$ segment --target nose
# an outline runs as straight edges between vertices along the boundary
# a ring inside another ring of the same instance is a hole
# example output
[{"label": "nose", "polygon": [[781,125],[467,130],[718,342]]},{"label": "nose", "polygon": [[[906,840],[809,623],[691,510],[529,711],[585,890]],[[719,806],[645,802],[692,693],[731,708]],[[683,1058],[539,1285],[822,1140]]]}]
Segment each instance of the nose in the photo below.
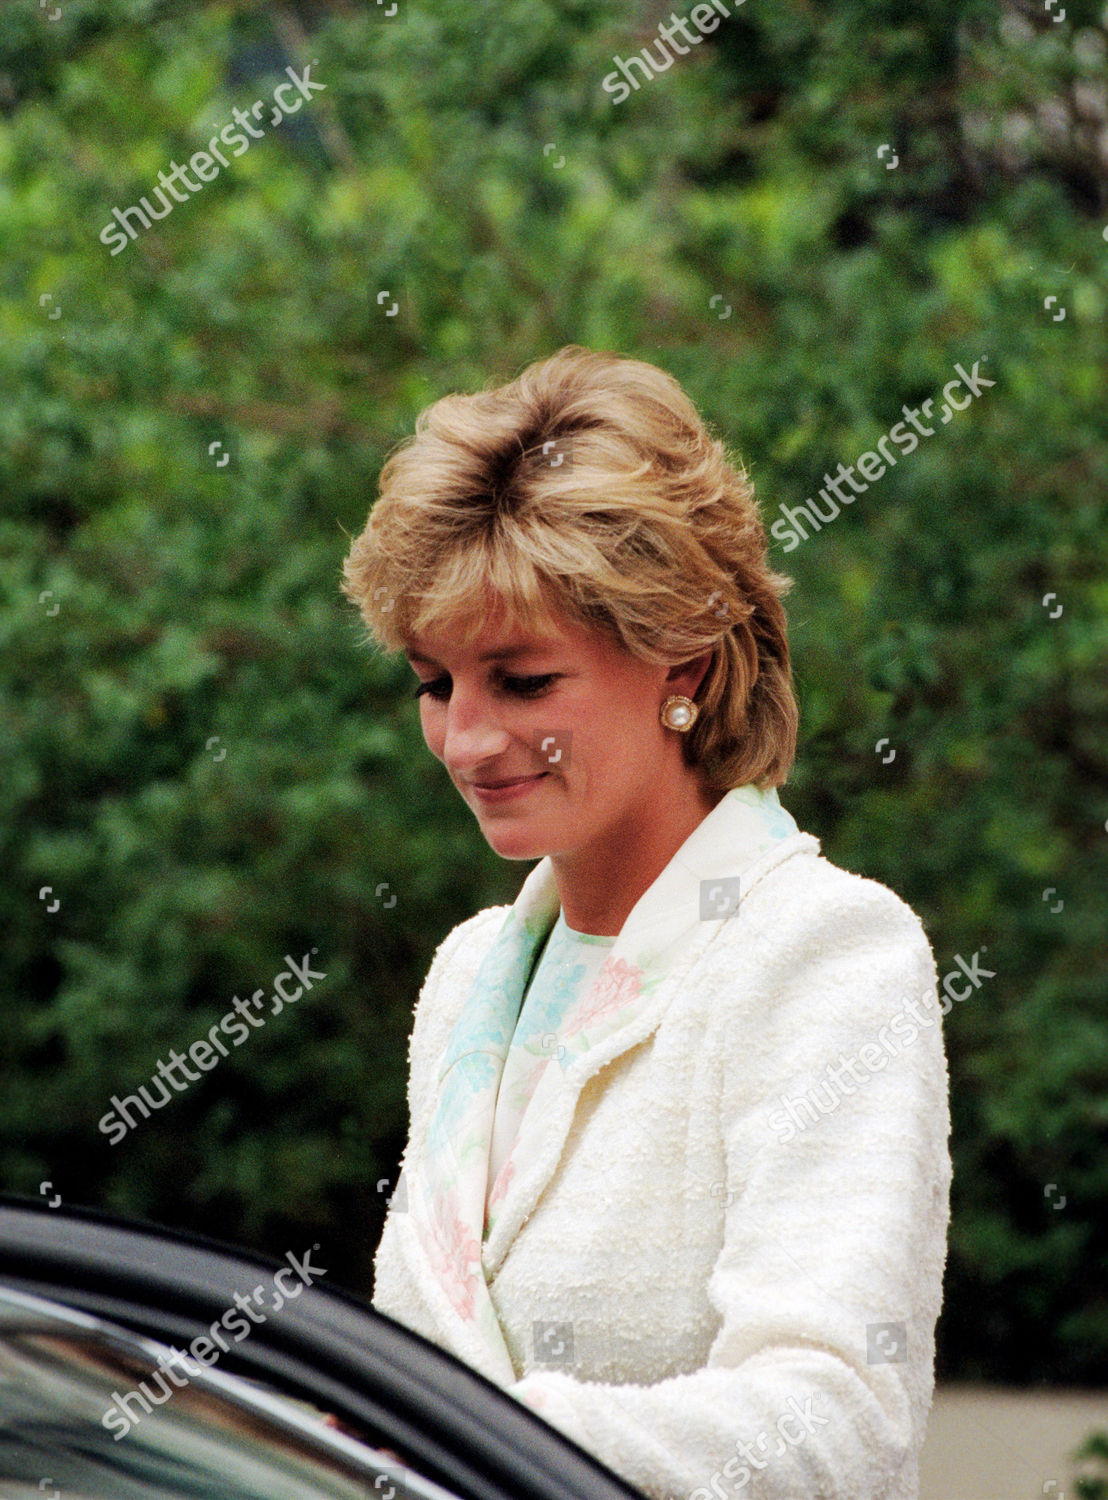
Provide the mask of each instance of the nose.
[{"label": "nose", "polygon": [[491,764],[510,744],[510,734],[501,721],[497,705],[481,690],[468,690],[455,681],[447,704],[441,757],[449,772],[463,778],[470,776],[477,768]]}]

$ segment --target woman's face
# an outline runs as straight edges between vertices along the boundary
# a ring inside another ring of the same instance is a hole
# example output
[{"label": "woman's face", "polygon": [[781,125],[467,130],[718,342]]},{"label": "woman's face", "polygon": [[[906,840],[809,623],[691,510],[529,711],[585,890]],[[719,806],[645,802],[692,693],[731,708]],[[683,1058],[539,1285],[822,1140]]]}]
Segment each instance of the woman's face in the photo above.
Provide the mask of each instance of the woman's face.
[{"label": "woman's face", "polygon": [[[503,628],[503,609],[497,609],[469,649],[433,633],[412,641],[406,655],[418,675],[422,729],[430,751],[444,764],[491,846],[505,858],[525,860],[550,855],[569,855],[623,834],[632,838],[640,821],[665,822],[667,806],[686,808],[699,793],[697,779],[683,762],[679,734],[660,724],[659,707],[672,692],[693,696],[711,659],[708,654],[683,669],[645,663],[605,637],[562,620],[534,634]],[[512,790],[482,792],[482,786],[511,781],[519,784]]]}]

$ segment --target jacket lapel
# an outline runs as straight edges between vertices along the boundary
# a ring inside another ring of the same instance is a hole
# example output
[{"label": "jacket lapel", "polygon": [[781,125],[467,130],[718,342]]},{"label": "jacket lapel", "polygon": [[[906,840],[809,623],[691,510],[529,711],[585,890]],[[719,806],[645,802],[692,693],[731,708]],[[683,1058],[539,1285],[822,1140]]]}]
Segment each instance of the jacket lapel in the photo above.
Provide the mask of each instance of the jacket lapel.
[{"label": "jacket lapel", "polygon": [[411,1234],[404,1236],[419,1260],[417,1279],[434,1314],[441,1342],[500,1384],[510,1384],[516,1376],[489,1293],[481,1262],[489,1153],[496,1100],[504,1062],[535,958],[558,915],[558,894],[552,878],[546,878],[545,859],[529,877],[480,967],[444,1054],[430,1126],[415,1159],[406,1163],[407,1203]]},{"label": "jacket lapel", "polygon": [[443,1342],[501,1384],[517,1378],[487,1289],[520,1229],[535,1207],[561,1159],[581,1088],[599,1069],[652,1034],[688,972],[725,921],[740,916],[742,899],[766,870],[799,847],[818,846],[781,807],[775,792],[746,787],[731,790],[698,826],[632,910],[571,1029],[559,1033],[557,1055],[550,1058],[527,1109],[505,1171],[506,1184],[483,1248],[488,1158],[497,1093],[505,1059],[536,956],[559,914],[559,900],[551,859],[543,858],[529,876],[478,972],[443,1059],[431,1125],[416,1159],[405,1166],[412,1234],[403,1236],[421,1262],[419,1273],[436,1281],[445,1296],[434,1294]]}]

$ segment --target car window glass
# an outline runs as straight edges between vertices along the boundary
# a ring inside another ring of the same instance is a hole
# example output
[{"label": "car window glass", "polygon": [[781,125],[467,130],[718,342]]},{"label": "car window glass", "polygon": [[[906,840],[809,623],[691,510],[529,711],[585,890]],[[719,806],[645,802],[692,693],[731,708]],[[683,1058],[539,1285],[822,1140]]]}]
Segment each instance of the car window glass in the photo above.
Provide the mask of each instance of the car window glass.
[{"label": "car window glass", "polygon": [[174,1357],[173,1349],[41,1301],[5,1292],[0,1311],[0,1497],[36,1496],[41,1500],[80,1495],[85,1500],[305,1500],[457,1500],[454,1494],[368,1446],[323,1425],[314,1409],[263,1386]]}]

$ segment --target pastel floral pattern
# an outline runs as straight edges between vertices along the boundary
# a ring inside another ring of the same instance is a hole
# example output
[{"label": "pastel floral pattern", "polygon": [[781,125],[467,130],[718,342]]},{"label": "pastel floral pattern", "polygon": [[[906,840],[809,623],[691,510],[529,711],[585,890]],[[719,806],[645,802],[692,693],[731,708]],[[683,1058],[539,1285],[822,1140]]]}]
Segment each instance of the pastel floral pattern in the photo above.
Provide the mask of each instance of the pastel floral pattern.
[{"label": "pastel floral pattern", "polygon": [[615,959],[606,964],[586,1001],[567,1023],[562,1033],[563,1039],[567,1039],[602,1021],[612,1019],[638,999],[643,990],[643,971],[629,964],[624,959]]},{"label": "pastel floral pattern", "polygon": [[480,1247],[469,1225],[458,1215],[456,1196],[451,1195],[440,1204],[434,1222],[433,1250],[432,1263],[435,1274],[457,1312],[465,1319],[472,1319],[474,1312],[474,1283],[473,1268],[480,1268]]},{"label": "pastel floral pattern", "polygon": [[[512,1046],[521,1066],[506,1095],[525,1107],[540,1083],[545,1099],[554,1100],[572,1068],[596,1048],[609,1047],[612,1038],[646,1011],[666,977],[690,953],[693,942],[710,938],[711,921],[700,918],[700,889],[705,879],[737,876],[779,842],[800,831],[773,792],[750,787],[733,789],[700,824],[633,909],[590,986],[570,962],[527,1010],[523,1001],[541,949],[557,924],[560,908],[550,860],[545,859],[531,872],[477,973],[449,1040],[439,1072],[439,1094],[426,1135],[418,1147],[410,1189],[412,1223],[431,1269],[461,1320],[477,1335],[486,1369],[513,1369],[484,1277],[482,1242],[511,1203],[519,1215],[521,1198],[540,1185],[551,1138],[545,1109],[528,1114],[489,1193],[489,1166],[499,1087]],[[547,1076],[555,1058],[561,1067]]]},{"label": "pastel floral pattern", "polygon": [[565,1040],[579,1011],[587,1022],[593,989],[617,941],[614,936],[596,937],[570,930],[560,911],[532,974],[506,1057],[496,1100],[489,1151],[489,1191],[485,1225],[486,1240],[497,1220],[499,1207],[516,1175],[514,1157],[521,1126],[549,1068],[563,1076],[572,1059]]},{"label": "pastel floral pattern", "polygon": [[488,1199],[486,1211],[484,1229],[486,1237],[498,1218],[500,1207],[509,1186],[514,1178],[516,1169],[513,1157],[510,1155],[499,1172]]},{"label": "pastel floral pattern", "polygon": [[439,1151],[447,1141],[460,1142],[465,1134],[473,1099],[499,1079],[500,1069],[495,1058],[486,1054],[470,1053],[455,1064],[428,1133],[428,1148]]},{"label": "pastel floral pattern", "polygon": [[[542,1036],[558,1029],[569,1006],[575,998],[586,969],[583,963],[559,961],[555,970],[555,979],[539,996],[528,994],[512,1042],[512,1046],[522,1045],[540,1048]],[[560,960],[561,950],[554,950],[550,956]]]}]

